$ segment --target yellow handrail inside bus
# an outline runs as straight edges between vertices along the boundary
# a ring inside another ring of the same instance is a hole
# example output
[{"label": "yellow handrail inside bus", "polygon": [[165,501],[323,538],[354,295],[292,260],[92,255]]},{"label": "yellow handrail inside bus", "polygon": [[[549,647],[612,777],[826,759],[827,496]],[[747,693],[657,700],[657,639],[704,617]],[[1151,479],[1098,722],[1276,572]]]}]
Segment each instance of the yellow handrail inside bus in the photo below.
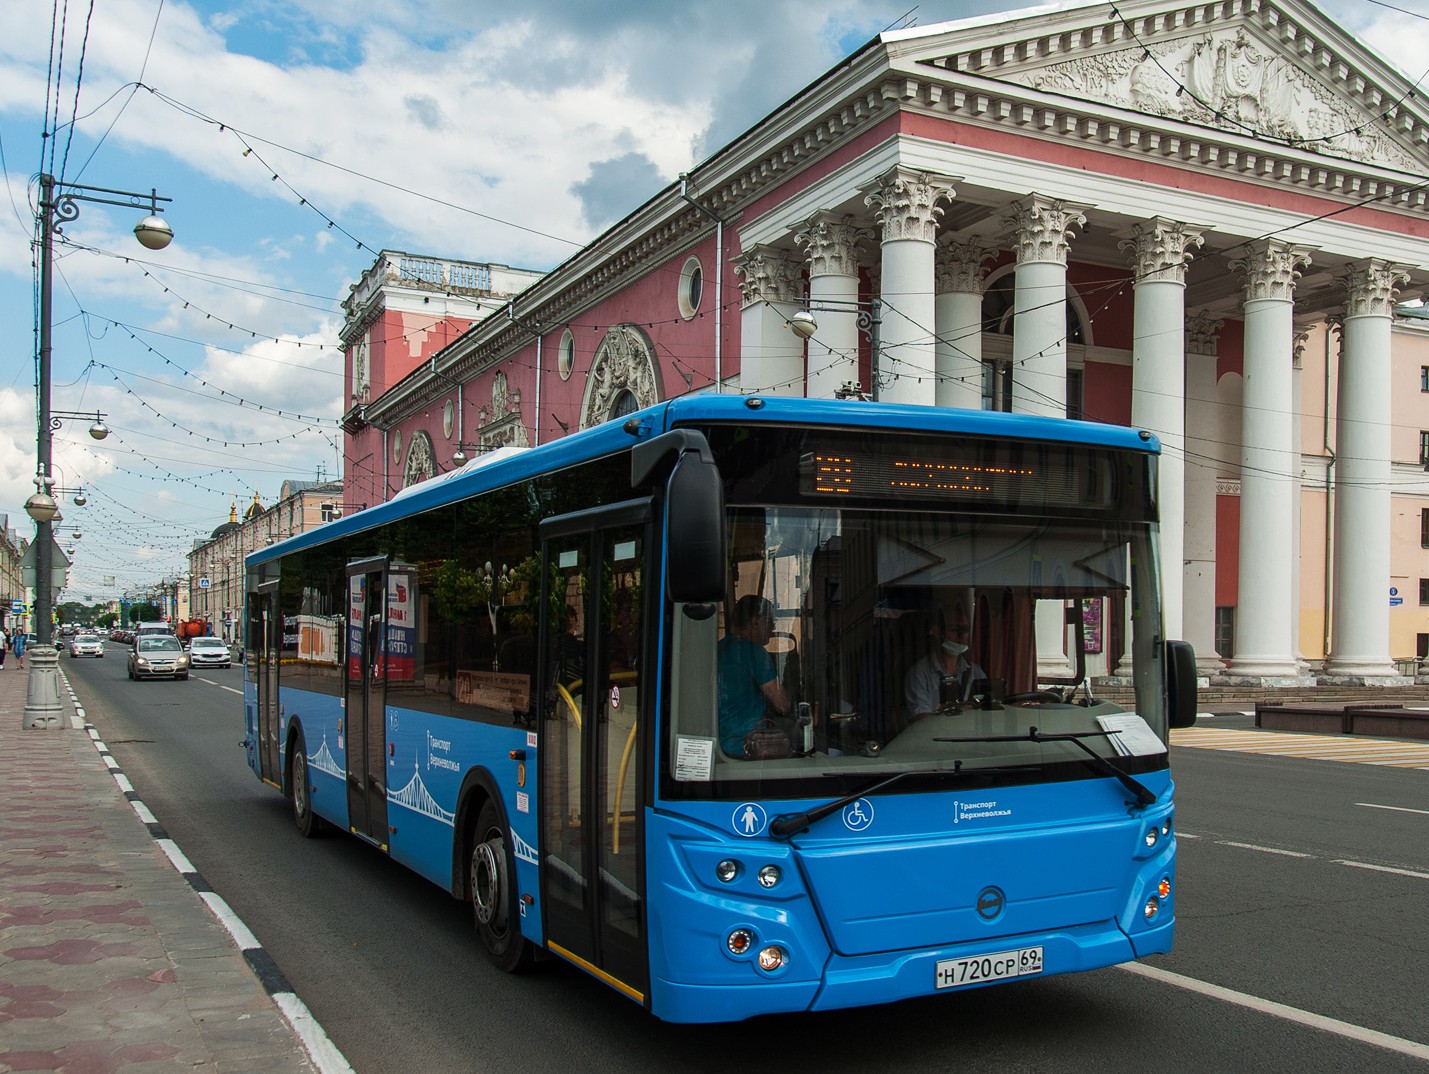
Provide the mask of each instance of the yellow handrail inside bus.
[{"label": "yellow handrail inside bus", "polygon": [[[581,729],[582,722],[580,709],[573,697],[566,686],[558,683],[556,689],[560,697],[565,701],[571,712],[577,729]],[[578,680],[571,684],[571,688],[579,689],[582,683]]]}]

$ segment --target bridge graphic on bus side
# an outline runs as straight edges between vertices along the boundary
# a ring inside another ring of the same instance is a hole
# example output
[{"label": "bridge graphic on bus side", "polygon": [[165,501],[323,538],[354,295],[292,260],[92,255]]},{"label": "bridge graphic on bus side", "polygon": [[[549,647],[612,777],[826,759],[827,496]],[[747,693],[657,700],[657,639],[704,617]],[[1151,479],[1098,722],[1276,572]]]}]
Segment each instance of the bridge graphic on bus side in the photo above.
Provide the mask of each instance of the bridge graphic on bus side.
[{"label": "bridge graphic on bus side", "polygon": [[442,808],[432,796],[423,783],[415,759],[413,776],[405,786],[388,796],[389,803],[394,803],[431,818],[449,826],[454,826],[455,814]]},{"label": "bridge graphic on bus side", "polygon": [[336,762],[329,748],[325,732],[322,743],[317,753],[308,755],[309,767],[339,779],[346,778],[343,770]]}]

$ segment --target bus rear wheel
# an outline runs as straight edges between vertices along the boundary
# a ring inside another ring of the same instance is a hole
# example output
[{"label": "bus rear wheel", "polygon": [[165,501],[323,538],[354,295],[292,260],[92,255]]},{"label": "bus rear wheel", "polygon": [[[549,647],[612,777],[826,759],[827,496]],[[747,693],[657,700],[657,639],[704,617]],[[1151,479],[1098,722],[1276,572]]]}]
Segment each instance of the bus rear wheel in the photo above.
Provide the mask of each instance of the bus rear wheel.
[{"label": "bus rear wheel", "polygon": [[290,764],[289,783],[293,817],[298,832],[305,838],[313,838],[321,832],[322,822],[312,808],[306,749],[304,735],[299,731],[293,740]]},{"label": "bus rear wheel", "polygon": [[481,808],[471,842],[469,869],[469,895],[477,933],[493,963],[504,972],[518,972],[530,964],[532,957],[530,944],[521,936],[515,890],[514,861],[509,849],[507,833],[499,810],[493,802],[487,801]]}]

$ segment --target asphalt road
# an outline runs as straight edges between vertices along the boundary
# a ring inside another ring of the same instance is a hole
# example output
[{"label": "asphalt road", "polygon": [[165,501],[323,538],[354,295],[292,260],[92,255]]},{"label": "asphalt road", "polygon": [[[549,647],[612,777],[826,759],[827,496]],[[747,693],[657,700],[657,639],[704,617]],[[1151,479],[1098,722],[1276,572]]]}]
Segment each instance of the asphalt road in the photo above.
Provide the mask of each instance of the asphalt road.
[{"label": "asphalt road", "polygon": [[[785,1072],[1135,1072],[1429,1072],[1429,1060],[1394,1050],[1393,1039],[1429,1046],[1429,939],[1422,910],[1429,884],[1429,772],[1187,749],[1175,751],[1181,848],[1177,950],[1147,963],[1153,976],[1118,968],[845,1012],[763,1018],[731,1026],[663,1025],[612,990],[556,960],[518,978],[499,974],[483,961],[464,906],[355,839],[338,834],[303,841],[291,824],[285,800],[252,776],[240,745],[242,668],[197,671],[189,682],[128,682],[121,647],[112,645],[106,660],[64,660],[62,665],[104,739],[143,799],[199,871],[251,928],[359,1074],[411,1074],[428,1070],[526,1072],[719,1072],[756,1065]],[[1336,1022],[1312,1025],[1297,1011]],[[1390,1048],[1365,1038],[1388,1034]]]}]

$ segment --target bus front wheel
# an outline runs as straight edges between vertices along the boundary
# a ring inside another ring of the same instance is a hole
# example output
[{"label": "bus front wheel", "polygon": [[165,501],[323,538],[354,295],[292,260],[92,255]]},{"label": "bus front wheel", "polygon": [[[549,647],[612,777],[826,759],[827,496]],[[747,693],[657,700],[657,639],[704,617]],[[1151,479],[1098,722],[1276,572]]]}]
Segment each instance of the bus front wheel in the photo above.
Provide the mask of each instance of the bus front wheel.
[{"label": "bus front wheel", "polygon": [[521,936],[515,890],[514,861],[509,849],[507,835],[499,809],[488,800],[481,808],[471,843],[469,894],[477,932],[490,958],[497,967],[506,972],[517,972],[530,964],[532,955],[529,943]]},{"label": "bus front wheel", "polygon": [[289,780],[293,819],[299,834],[306,838],[312,838],[320,833],[322,822],[312,808],[305,740],[300,730],[292,741]]}]

